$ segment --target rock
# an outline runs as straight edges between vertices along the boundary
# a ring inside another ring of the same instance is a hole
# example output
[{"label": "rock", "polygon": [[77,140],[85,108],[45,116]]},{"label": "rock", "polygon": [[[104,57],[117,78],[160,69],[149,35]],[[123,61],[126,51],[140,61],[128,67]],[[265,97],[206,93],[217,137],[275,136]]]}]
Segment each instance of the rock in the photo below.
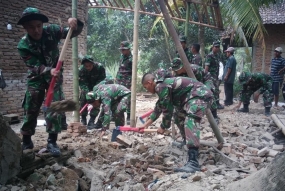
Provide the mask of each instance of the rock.
[{"label": "rock", "polygon": [[56,174],[56,179],[60,179],[64,177],[63,176],[61,172],[60,172]]},{"label": "rock", "polygon": [[272,148],[273,150],[278,151],[283,151],[284,149],[284,145],[273,145]]},{"label": "rock", "polygon": [[275,157],[279,152],[271,149],[269,149],[269,151],[266,156],[271,157]]},{"label": "rock", "polygon": [[136,148],[139,154],[140,153],[141,154],[146,152],[148,148],[147,147],[143,145],[138,145],[140,146],[136,146],[138,147]]},{"label": "rock", "polygon": [[269,139],[270,140],[274,140],[274,137],[268,132],[266,132],[262,134],[263,137]]},{"label": "rock", "polygon": [[4,120],[2,115],[0,115],[0,184],[6,185],[6,181],[15,176],[19,173],[21,169],[20,162],[22,154],[21,141],[21,140],[17,134],[13,131],[5,120]]},{"label": "rock", "polygon": [[252,157],[250,160],[250,162],[254,163],[259,164],[263,162],[261,157]]},{"label": "rock", "polygon": [[90,188],[89,187],[86,181],[81,178],[79,180],[79,186],[81,190],[82,191],[89,191]]},{"label": "rock", "polygon": [[159,179],[163,177],[164,175],[165,177],[165,173],[159,170],[160,171],[155,172],[153,175],[153,180]]},{"label": "rock", "polygon": [[[135,191],[145,191],[145,189],[143,185],[144,184],[138,183],[132,187],[132,190]],[[124,188],[124,190],[125,190],[125,189]]]},{"label": "rock", "polygon": [[62,167],[56,163],[55,164],[51,166],[51,169],[55,172],[56,172],[60,170],[61,170]]},{"label": "rock", "polygon": [[72,170],[68,168],[63,167],[61,170],[61,172],[65,178],[65,183],[63,189],[66,190],[77,190],[79,183],[79,178],[75,171]]},{"label": "rock", "polygon": [[37,172],[36,172],[32,174],[28,177],[27,181],[31,183],[35,182],[39,182],[41,178],[42,179],[44,176],[43,175]]},{"label": "rock", "polygon": [[270,150],[266,147],[258,151],[257,155],[261,157],[266,155],[269,151]]},{"label": "rock", "polygon": [[161,139],[165,137],[164,135],[156,135],[155,138],[157,139]]},{"label": "rock", "polygon": [[201,180],[201,176],[199,175],[195,175],[192,177],[191,178],[194,182],[197,181]]},{"label": "rock", "polygon": [[251,154],[256,155],[257,155],[259,150],[255,148],[251,147],[247,147],[246,150],[250,152]]},{"label": "rock", "polygon": [[56,179],[54,175],[52,174],[50,174],[47,179],[46,182],[47,185],[56,185]]},{"label": "rock", "polygon": [[78,149],[74,151],[74,156],[78,158],[83,158],[83,156],[80,150]]},{"label": "rock", "polygon": [[212,132],[208,132],[206,133],[201,135],[201,139],[203,140],[207,140],[208,139],[213,138],[214,134]]}]

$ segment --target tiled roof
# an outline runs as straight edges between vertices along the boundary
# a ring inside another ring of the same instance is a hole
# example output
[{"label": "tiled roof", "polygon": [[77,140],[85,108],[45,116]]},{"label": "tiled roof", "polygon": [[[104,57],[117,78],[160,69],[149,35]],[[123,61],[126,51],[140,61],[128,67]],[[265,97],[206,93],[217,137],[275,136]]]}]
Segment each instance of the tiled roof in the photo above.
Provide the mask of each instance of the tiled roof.
[{"label": "tiled roof", "polygon": [[263,21],[263,24],[284,24],[285,22],[285,2],[281,3],[273,4],[268,7],[264,7],[260,8],[259,12],[260,12],[261,17]]}]

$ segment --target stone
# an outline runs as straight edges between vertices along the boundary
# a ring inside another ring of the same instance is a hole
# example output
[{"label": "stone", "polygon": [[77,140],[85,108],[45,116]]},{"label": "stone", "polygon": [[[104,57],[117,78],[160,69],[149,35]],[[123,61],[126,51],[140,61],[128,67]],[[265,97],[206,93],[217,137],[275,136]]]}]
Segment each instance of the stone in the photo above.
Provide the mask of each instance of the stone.
[{"label": "stone", "polygon": [[246,150],[250,152],[251,154],[256,155],[257,155],[259,150],[255,148],[251,147],[247,147]]},{"label": "stone", "polygon": [[86,181],[81,178],[79,180],[79,186],[81,191],[89,191],[90,188],[89,187]]},{"label": "stone", "polygon": [[201,180],[202,177],[199,175],[195,175],[192,177],[191,178],[194,182],[197,181]]},{"label": "stone", "polygon": [[19,191],[21,188],[17,186],[12,186],[11,191]]},{"label": "stone", "polygon": [[136,146],[138,147],[136,148],[139,154],[140,153],[141,154],[146,152],[148,148],[147,147],[143,145],[138,145],[140,146]]},{"label": "stone", "polygon": [[268,132],[266,132],[262,134],[264,138],[266,138],[270,140],[274,140],[274,137]]},{"label": "stone", "polygon": [[130,140],[126,137],[122,135],[118,135],[116,139],[118,143],[125,145],[127,147],[131,147],[132,145],[132,141]]},{"label": "stone", "polygon": [[163,177],[164,175],[165,177],[165,173],[159,170],[153,174],[153,180],[159,179]]},{"label": "stone", "polygon": [[75,157],[80,158],[84,157],[83,156],[80,150],[78,149],[77,148],[74,152]]},{"label": "stone", "polygon": [[60,170],[61,170],[62,167],[56,163],[55,164],[51,166],[51,169],[55,172],[56,172]]},{"label": "stone", "polygon": [[201,138],[202,140],[206,140],[214,137],[214,134],[212,132],[208,132],[204,134],[201,134]]},{"label": "stone", "polygon": [[5,120],[4,120],[2,115],[0,113],[0,132],[1,130],[0,137],[0,184],[6,185],[7,180],[15,176],[20,172],[21,168],[21,167],[20,163],[22,155],[21,140],[18,135],[14,132]]},{"label": "stone", "polygon": [[[138,183],[132,187],[132,190],[137,191],[145,191],[145,189],[143,185],[144,184]],[[125,190],[125,189],[124,188],[124,190]]]},{"label": "stone", "polygon": [[263,162],[261,157],[252,157],[250,160],[250,162],[254,163],[259,164]]},{"label": "stone", "polygon": [[29,176],[27,180],[27,181],[31,183],[35,182],[39,182],[41,178],[42,179],[44,176],[43,175],[37,172],[35,172]]},{"label": "stone", "polygon": [[284,149],[284,145],[273,145],[272,148],[273,150],[278,151],[283,151]]},{"label": "stone", "polygon": [[261,157],[266,155],[269,151],[270,150],[266,147],[258,151],[257,156]]},{"label": "stone", "polygon": [[54,175],[55,174],[50,174],[47,179],[46,182],[47,185],[56,185],[56,179]]},{"label": "stone", "polygon": [[269,149],[269,151],[266,156],[271,157],[275,157],[279,152],[271,149]]}]

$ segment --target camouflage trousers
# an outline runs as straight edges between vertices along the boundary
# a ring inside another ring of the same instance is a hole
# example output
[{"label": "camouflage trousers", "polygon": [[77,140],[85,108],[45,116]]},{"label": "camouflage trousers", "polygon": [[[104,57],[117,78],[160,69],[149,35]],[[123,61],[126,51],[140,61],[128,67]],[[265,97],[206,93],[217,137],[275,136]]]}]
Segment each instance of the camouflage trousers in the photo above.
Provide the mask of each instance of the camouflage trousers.
[{"label": "camouflage trousers", "polygon": [[[208,80],[204,82],[204,85],[211,90],[214,95],[216,93],[216,89],[214,84],[212,80]],[[211,111],[216,110],[217,109],[217,105],[215,101],[212,101],[211,108],[210,106]]]},{"label": "camouflage trousers", "polygon": [[116,78],[116,84],[119,84],[124,86],[129,89],[131,88],[131,80],[132,76],[120,74],[118,74]]},{"label": "camouflage trousers", "polygon": [[[86,98],[86,94],[89,92],[81,91],[80,97],[79,102],[80,100],[80,108],[83,108],[84,106],[87,102]],[[98,109],[100,108],[95,108],[93,107],[90,111],[90,116],[94,116],[95,117],[97,116],[100,110]],[[83,116],[87,116],[88,113],[87,109],[88,108],[84,109],[82,113],[79,115]]]},{"label": "camouflage trousers", "polygon": [[[40,109],[45,98],[46,91],[48,90],[49,84],[45,81],[42,79],[37,81],[33,80],[28,80],[28,86],[26,91],[24,100],[23,105],[25,111],[25,115],[23,121],[21,132],[24,135],[34,135],[35,133],[35,129],[37,125],[37,118],[39,114],[40,110]],[[57,133],[61,132],[61,119],[65,114],[62,112],[53,112],[49,110],[48,109],[45,113],[46,127],[46,131],[49,133]],[[62,79],[63,78],[59,79],[55,85],[54,90],[54,96],[52,101],[57,101],[64,100],[64,96],[62,86]]]},{"label": "camouflage trousers", "polygon": [[213,78],[214,89],[213,90],[214,98],[213,102],[218,101],[219,101],[219,96],[220,92],[219,88],[220,82],[218,78]]},{"label": "camouflage trousers", "polygon": [[188,102],[182,107],[184,108],[175,108],[174,117],[175,124],[177,125],[183,138],[185,138],[187,142],[187,146],[190,148],[191,147],[199,147],[200,133],[200,126],[199,124],[202,117],[203,117],[210,102],[207,101],[207,102],[201,99],[195,98],[188,100]]},{"label": "camouflage trousers", "polygon": [[[112,116],[107,116],[107,120],[110,121],[113,119],[115,123],[115,126],[123,126],[125,125],[125,121],[124,112],[129,113],[130,113],[130,102],[131,94],[128,94],[123,97],[118,101],[112,104],[110,110],[111,108],[112,114]],[[109,126],[109,124],[106,124],[105,119],[106,121],[106,115],[105,117],[104,112],[100,112],[103,114],[101,115],[100,116],[100,121],[103,121],[103,126]],[[103,108],[104,111],[107,108]]]},{"label": "camouflage trousers", "polygon": [[274,99],[274,94],[273,96],[272,90],[269,86],[268,88],[261,88],[257,90],[255,89],[250,89],[245,92],[242,92],[240,100],[244,103],[242,104],[250,104],[250,98],[252,94],[253,96],[253,93],[257,91],[259,94],[263,94],[263,97],[264,107],[272,107],[272,103]]}]

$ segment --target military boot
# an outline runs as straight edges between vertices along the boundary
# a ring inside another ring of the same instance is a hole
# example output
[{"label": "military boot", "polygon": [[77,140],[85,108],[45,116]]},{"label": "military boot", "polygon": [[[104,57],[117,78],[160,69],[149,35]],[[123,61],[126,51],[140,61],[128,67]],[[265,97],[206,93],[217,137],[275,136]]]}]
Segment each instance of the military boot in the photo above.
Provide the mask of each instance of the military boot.
[{"label": "military boot", "polygon": [[246,113],[249,112],[249,107],[248,109],[249,104],[243,104],[243,108],[237,110],[238,112],[242,112]]},{"label": "military boot", "polygon": [[94,121],[95,123],[95,118],[97,117],[93,116],[90,116],[90,118],[87,125],[87,129],[89,129],[90,130],[95,128]]},{"label": "military boot", "polygon": [[47,146],[47,150],[50,152],[53,157],[59,157],[61,154],[60,149],[57,144],[57,142],[56,144],[58,134],[51,134],[50,132],[47,142],[48,142]]},{"label": "military boot", "polygon": [[82,115],[81,118],[81,122],[83,125],[87,125],[87,122],[86,115]]},{"label": "military boot", "polygon": [[64,113],[61,118],[61,130],[67,130],[68,123],[67,125],[66,121],[66,116]]},{"label": "military boot", "polygon": [[94,127],[96,129],[101,129],[103,127],[102,122],[99,118]]},{"label": "military boot", "polygon": [[178,172],[195,173],[196,171],[200,171],[200,169],[198,161],[198,148],[189,148],[188,153],[188,161],[183,167],[179,168],[175,168],[174,171],[174,172]]},{"label": "military boot", "polygon": [[270,111],[271,107],[265,107],[265,116],[269,117],[270,115]]},{"label": "military boot", "polygon": [[22,142],[23,140],[22,146],[22,150],[31,149],[35,148],[34,147],[34,145],[31,139],[31,135],[23,135],[23,137]]},{"label": "military boot", "polygon": [[176,141],[172,142],[172,146],[175,146],[179,148],[180,149],[182,149],[185,144],[186,146],[186,140],[184,137],[182,141]]},{"label": "military boot", "polygon": [[127,125],[130,125],[130,113],[127,113],[127,120],[126,121]]},{"label": "military boot", "polygon": [[223,107],[219,102],[219,100],[216,101],[217,109],[224,109],[224,105]]}]

